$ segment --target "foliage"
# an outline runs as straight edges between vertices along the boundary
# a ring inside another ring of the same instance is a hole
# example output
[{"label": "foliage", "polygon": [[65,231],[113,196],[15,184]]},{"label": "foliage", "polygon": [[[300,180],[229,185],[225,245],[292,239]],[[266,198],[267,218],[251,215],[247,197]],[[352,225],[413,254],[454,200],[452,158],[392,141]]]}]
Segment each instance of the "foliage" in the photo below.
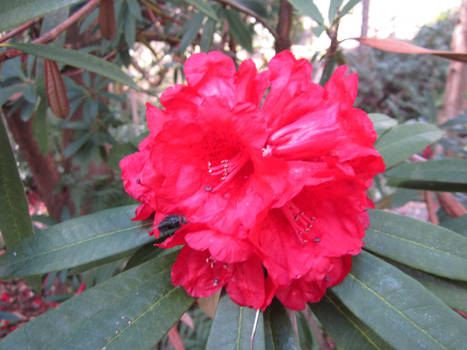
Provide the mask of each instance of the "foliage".
[{"label": "foliage", "polygon": [[[170,270],[178,252],[175,248],[167,252],[153,246],[154,237],[147,235],[151,224],[131,222],[135,206],[123,193],[117,161],[136,150],[139,141],[147,135],[141,121],[141,101],[156,100],[163,87],[184,81],[182,67],[186,57],[196,51],[222,50],[236,60],[289,34],[286,23],[309,15],[316,23],[314,33],[337,34],[339,21],[357,4],[359,0],[331,0],[328,14],[321,14],[311,1],[290,1],[296,13],[279,1],[239,0],[118,0],[88,1],[0,1],[1,48],[0,103],[2,110],[0,172],[1,230],[8,250],[0,258],[0,280],[25,275],[30,283],[47,273],[44,289],[48,290],[56,277],[75,286],[85,281],[89,289],[76,296],[66,295],[67,301],[16,330],[0,342],[0,349],[32,348],[39,349],[163,349],[178,333],[187,349],[249,348],[251,335],[256,349],[329,348],[325,338],[329,334],[340,349],[456,349],[467,343],[467,321],[455,311],[467,312],[467,256],[466,215],[453,218],[440,216],[441,226],[378,210],[370,211],[370,225],[366,232],[364,252],[353,259],[353,269],[343,283],[331,289],[319,303],[309,304],[304,313],[289,312],[276,301],[264,312],[239,307],[223,294],[212,321],[202,313],[192,297],[171,283]],[[370,115],[379,137],[375,145],[384,157],[388,169],[368,192],[380,209],[404,202],[420,194],[406,189],[453,191],[466,191],[465,167],[465,115],[438,128],[434,125],[447,71],[447,61],[429,56],[411,56],[375,51],[361,65],[355,53],[344,54],[333,46],[322,55],[323,83],[338,61],[345,58],[360,74],[359,106],[375,114]],[[449,14],[435,24],[424,27],[413,41],[422,46],[447,50],[454,16]],[[46,204],[50,217],[33,217],[33,224],[42,227],[33,235],[20,178],[29,193],[37,193]],[[425,148],[436,142],[448,149],[452,158],[415,163]],[[60,87],[63,81],[70,110],[67,116],[55,115],[53,105],[63,103],[63,95],[52,103],[50,84]],[[47,88],[43,59],[55,61],[59,70],[54,70]],[[187,313],[196,327],[192,329],[182,314]],[[415,123],[405,120],[421,117],[426,121]],[[271,40],[259,43],[265,32]],[[20,162],[20,177],[14,157]]]}]

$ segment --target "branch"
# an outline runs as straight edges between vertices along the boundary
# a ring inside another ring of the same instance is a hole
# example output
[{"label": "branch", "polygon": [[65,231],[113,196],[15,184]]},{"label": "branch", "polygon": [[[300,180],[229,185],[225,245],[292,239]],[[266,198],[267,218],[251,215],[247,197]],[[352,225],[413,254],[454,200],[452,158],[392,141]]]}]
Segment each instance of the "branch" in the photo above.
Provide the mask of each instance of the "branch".
[{"label": "branch", "polygon": [[32,41],[32,43],[39,44],[43,44],[52,41],[64,31],[77,21],[79,19],[86,14],[91,10],[98,4],[100,0],[90,0],[89,2],[77,11],[65,21],[53,29],[42,36]]},{"label": "branch", "polygon": [[243,6],[242,5],[229,0],[214,0],[225,5],[228,5],[256,19],[256,21],[260,23],[271,33],[273,37],[277,40],[279,37],[278,33],[262,18],[249,9]]},{"label": "branch", "polygon": [[275,41],[275,48],[276,54],[284,50],[289,50],[291,45],[290,33],[292,22],[293,8],[291,4],[286,0],[281,0],[280,3],[279,16],[279,20],[277,26],[277,30],[278,36]]},{"label": "branch", "polygon": [[[38,38],[32,41],[32,43],[37,44],[44,44],[54,40],[58,36],[72,25],[79,19],[86,14],[91,10],[98,4],[100,0],[90,0],[89,2],[77,11],[65,21],[50,31]],[[14,50],[8,50],[0,56],[0,63],[6,60],[22,55],[23,53],[22,51]]]},{"label": "branch", "polygon": [[17,28],[11,31],[2,37],[0,39],[0,43],[4,42],[8,40],[14,36],[19,34],[32,25],[39,21],[39,18],[35,18],[35,19],[30,20],[25,23]]}]

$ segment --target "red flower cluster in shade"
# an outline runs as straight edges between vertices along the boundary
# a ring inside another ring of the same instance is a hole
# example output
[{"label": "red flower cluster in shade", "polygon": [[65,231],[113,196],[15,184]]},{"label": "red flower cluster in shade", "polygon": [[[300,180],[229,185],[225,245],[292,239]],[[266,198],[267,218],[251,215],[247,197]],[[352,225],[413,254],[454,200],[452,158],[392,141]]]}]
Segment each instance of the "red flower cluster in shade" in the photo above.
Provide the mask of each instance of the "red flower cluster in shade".
[{"label": "red flower cluster in shade", "polygon": [[[366,193],[375,174],[384,170],[383,160],[373,146],[376,136],[371,122],[364,111],[352,107],[357,93],[357,75],[346,75],[347,68],[343,66],[337,69],[325,87],[311,83],[311,66],[307,60],[298,60],[287,50],[273,57],[266,71],[258,73],[252,60],[243,61],[236,72],[233,60],[218,52],[195,54],[188,59],[184,67],[187,85],[177,85],[166,90],[161,97],[162,109],[147,105],[147,118],[150,134],[139,146],[139,151],[123,159],[120,164],[126,192],[142,203],[137,209],[135,220],[148,219],[153,213],[155,228],[166,215],[182,215],[187,219],[184,226],[159,246],[165,248],[184,245],[172,269],[172,280],[175,285],[182,285],[191,296],[208,297],[223,287],[237,304],[265,309],[274,296],[291,309],[302,310],[308,302],[318,302],[328,287],[340,283],[351,268],[351,255],[359,254],[368,217],[364,209],[373,206]],[[159,236],[156,228],[152,233]]]}]

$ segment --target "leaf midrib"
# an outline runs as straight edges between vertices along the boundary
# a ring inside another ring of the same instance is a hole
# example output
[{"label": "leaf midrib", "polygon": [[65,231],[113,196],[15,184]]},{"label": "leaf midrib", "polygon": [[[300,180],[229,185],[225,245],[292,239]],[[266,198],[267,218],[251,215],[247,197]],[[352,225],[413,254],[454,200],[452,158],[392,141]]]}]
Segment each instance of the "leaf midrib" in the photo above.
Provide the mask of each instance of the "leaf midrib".
[{"label": "leaf midrib", "polygon": [[90,237],[86,239],[75,242],[70,243],[50,250],[40,252],[36,254],[28,255],[21,259],[20,258],[16,261],[9,263],[8,266],[15,266],[22,263],[26,262],[34,258],[45,255],[49,254],[72,247],[78,245],[84,244],[91,241],[96,240],[122,232],[135,229],[142,228],[149,226],[149,224],[141,224],[143,225],[138,225],[117,230],[104,233],[94,236]]},{"label": "leaf midrib", "polygon": [[466,257],[455,254],[449,251],[438,249],[435,247],[429,246],[417,241],[414,241],[396,234],[384,231],[370,226],[368,229],[388,236],[395,239],[399,239],[402,241],[408,242],[416,246],[417,246],[431,250],[432,250],[439,253],[444,253],[463,260],[467,260]]},{"label": "leaf midrib", "polygon": [[404,319],[420,332],[435,343],[439,345],[442,349],[449,350],[445,345],[440,342],[424,329],[421,327],[404,313],[395,306],[388,301],[381,295],[365,283],[352,273],[349,273],[348,276],[355,280],[355,281],[361,285],[369,292],[374,295],[382,302]]},{"label": "leaf midrib", "polygon": [[[106,346],[113,342],[118,338],[131,327],[141,318],[146,314],[151,311],[152,311],[152,309],[160,304],[172,294],[176,291],[180,290],[181,288],[182,287],[178,286],[169,291],[158,299],[153,303],[145,310],[138,315],[134,320],[130,321],[131,323],[124,328],[117,334],[109,338],[109,340],[103,345]],[[163,269],[166,270],[168,269]]]}]

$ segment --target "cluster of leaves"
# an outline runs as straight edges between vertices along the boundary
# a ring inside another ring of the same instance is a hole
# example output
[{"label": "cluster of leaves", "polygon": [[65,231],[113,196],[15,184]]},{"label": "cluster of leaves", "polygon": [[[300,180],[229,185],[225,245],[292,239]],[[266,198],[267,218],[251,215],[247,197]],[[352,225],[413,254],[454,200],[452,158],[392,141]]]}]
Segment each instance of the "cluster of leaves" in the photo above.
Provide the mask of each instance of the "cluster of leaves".
[{"label": "cluster of leaves", "polygon": [[[167,342],[166,334],[176,326],[187,348],[227,349],[249,348],[252,342],[254,349],[317,349],[321,331],[330,334],[339,347],[354,349],[436,349],[461,348],[467,341],[467,327],[464,319],[453,310],[467,311],[467,216],[444,219],[439,226],[379,210],[370,211],[371,224],[366,233],[364,252],[353,259],[353,269],[343,283],[330,290],[320,303],[310,304],[304,314],[289,312],[275,301],[264,314],[237,306],[225,295],[221,297],[212,321],[201,315],[193,299],[181,288],[172,285],[169,273],[178,251],[154,248],[154,237],[147,236],[151,222],[136,223],[131,221],[136,206],[122,203],[120,185],[107,183],[114,175],[86,179],[86,167],[90,159],[103,160],[118,174],[117,162],[125,155],[135,151],[137,140],[121,143],[111,129],[120,127],[125,118],[124,103],[118,89],[109,88],[109,81],[139,89],[133,81],[119,69],[119,65],[133,65],[129,50],[140,44],[148,46],[151,40],[162,40],[174,62],[183,60],[183,54],[199,46],[203,51],[228,46],[234,56],[237,43],[248,51],[253,49],[253,24],[246,18],[264,22],[271,30],[271,23],[277,19],[278,4],[254,0],[210,1],[201,0],[159,1],[116,0],[106,11],[116,16],[115,27],[101,19],[96,9],[81,24],[81,31],[92,36],[100,29],[104,38],[97,47],[87,46],[70,50],[57,46],[11,42],[0,52],[17,49],[30,54],[25,60],[15,59],[4,62],[0,84],[0,103],[11,115],[16,109],[20,118],[27,120],[34,115],[34,133],[43,153],[72,160],[82,171],[63,173],[61,185],[75,188],[75,202],[81,207],[83,194],[102,201],[87,208],[92,214],[70,219],[34,234],[26,200],[4,124],[0,123],[0,208],[2,214],[1,229],[9,250],[0,258],[0,279],[25,277],[32,282],[47,273],[86,283],[87,290],[18,329],[0,342],[0,349],[27,348],[33,345],[37,349],[150,349]],[[372,114],[371,118],[379,136],[376,145],[388,168],[380,182],[401,188],[447,191],[467,191],[465,176],[467,161],[459,158],[412,163],[407,159],[443,137],[443,131],[428,123],[399,123],[383,114]],[[51,110],[53,105],[41,79],[40,61],[36,56],[62,64],[61,75],[80,76],[78,81],[64,77],[70,111],[62,118],[54,117],[41,102],[47,100]],[[0,31],[71,4],[59,22],[80,9],[80,1],[39,0],[33,8],[20,3],[10,3],[4,9]],[[293,0],[292,4],[303,14],[311,17],[318,23],[317,32],[325,30],[330,34],[337,30],[339,18],[346,14],[358,1],[332,0],[327,21],[312,2]],[[194,331],[178,321],[185,312],[191,313],[197,327]],[[145,32],[144,28],[153,24],[152,15],[160,22],[159,32]],[[62,148],[63,130],[72,130],[72,141]],[[116,65],[97,58],[110,53],[114,56]],[[13,18],[11,10],[23,6],[20,16]],[[376,186],[371,193],[385,193],[384,186]],[[51,144],[47,135],[51,129],[57,131]],[[81,118],[72,118],[81,109]],[[76,74],[75,68],[86,70]]]},{"label": "cluster of leaves", "polygon": [[[360,83],[357,104],[366,111],[377,111],[391,115],[402,121],[421,117],[432,122],[436,122],[437,110],[441,105],[449,66],[449,61],[440,58],[423,55],[405,55],[376,50],[366,51],[363,57],[360,49],[346,53],[345,57],[347,61],[359,74]],[[416,45],[437,50],[449,51],[451,40],[451,34],[454,27],[456,16],[455,12],[448,12],[438,18],[435,23],[423,26],[412,41]]]}]

